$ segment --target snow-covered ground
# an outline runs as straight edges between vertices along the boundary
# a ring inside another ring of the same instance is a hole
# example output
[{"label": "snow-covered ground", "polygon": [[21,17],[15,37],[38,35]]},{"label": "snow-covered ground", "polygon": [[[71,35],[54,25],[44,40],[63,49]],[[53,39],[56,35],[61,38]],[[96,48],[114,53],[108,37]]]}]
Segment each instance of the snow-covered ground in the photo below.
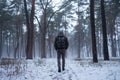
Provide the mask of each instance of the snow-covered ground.
[{"label": "snow-covered ground", "polygon": [[17,64],[7,66],[3,65],[0,65],[0,80],[120,80],[120,62],[119,60],[111,61],[103,61],[101,60],[97,63],[93,63],[92,60],[86,60],[76,61],[72,59],[67,59],[66,62],[66,70],[59,73],[57,71],[57,64],[56,59],[47,59],[39,60],[41,59],[37,59],[33,60],[28,60],[16,65]]}]

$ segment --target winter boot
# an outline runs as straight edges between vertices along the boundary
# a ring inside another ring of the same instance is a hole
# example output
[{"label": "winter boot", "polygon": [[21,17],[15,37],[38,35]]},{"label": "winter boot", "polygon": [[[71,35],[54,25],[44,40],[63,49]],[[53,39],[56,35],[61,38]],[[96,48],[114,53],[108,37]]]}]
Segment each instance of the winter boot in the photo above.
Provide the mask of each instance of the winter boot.
[{"label": "winter boot", "polygon": [[61,69],[58,69],[58,72],[61,72]]},{"label": "winter boot", "polygon": [[62,70],[64,71],[65,69],[63,66]]}]

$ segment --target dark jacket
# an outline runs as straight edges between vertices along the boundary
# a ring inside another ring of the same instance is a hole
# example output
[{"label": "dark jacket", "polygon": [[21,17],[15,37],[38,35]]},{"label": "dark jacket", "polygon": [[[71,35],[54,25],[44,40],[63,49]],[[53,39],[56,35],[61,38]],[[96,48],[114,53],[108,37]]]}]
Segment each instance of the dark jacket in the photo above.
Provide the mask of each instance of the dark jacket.
[{"label": "dark jacket", "polygon": [[[61,49],[67,49],[69,45],[67,37],[63,36],[59,36],[59,34],[55,39],[54,46],[56,50]],[[65,42],[64,40],[65,44],[65,47],[63,48],[61,47],[60,49],[57,45],[57,41],[59,37],[64,37],[65,39],[64,38]]]}]

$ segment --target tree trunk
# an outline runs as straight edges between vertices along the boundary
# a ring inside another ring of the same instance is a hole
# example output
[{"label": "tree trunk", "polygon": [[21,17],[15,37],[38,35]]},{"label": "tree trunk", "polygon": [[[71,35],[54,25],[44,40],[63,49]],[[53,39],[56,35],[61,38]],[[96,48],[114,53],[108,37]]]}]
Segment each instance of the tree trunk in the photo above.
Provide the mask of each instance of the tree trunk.
[{"label": "tree trunk", "polygon": [[96,42],[95,28],[95,24],[94,13],[94,0],[90,0],[90,15],[91,27],[92,41],[92,48],[93,58],[93,62],[98,62],[97,55]]},{"label": "tree trunk", "polygon": [[43,15],[43,29],[42,27],[43,31],[42,34],[43,32],[42,37],[42,45],[41,52],[42,50],[41,55],[42,58],[46,58],[46,50],[45,52],[46,48],[46,10],[45,8]]},{"label": "tree trunk", "polygon": [[[9,59],[10,55],[10,37],[8,37],[7,41],[8,39],[7,44],[7,55]],[[11,36],[11,33],[10,34]]]},{"label": "tree trunk", "polygon": [[[17,32],[16,33],[16,38],[18,39],[15,39],[15,43],[14,54],[14,58],[17,58],[17,55],[19,55],[19,45],[20,33],[20,28],[18,22],[19,24],[18,16],[16,15],[16,28]],[[17,15],[18,10],[17,9],[16,13]],[[14,44],[14,43],[13,42],[13,44]],[[17,54],[17,52],[18,52],[18,53]]]},{"label": "tree trunk", "polygon": [[[26,4],[26,0],[24,0],[25,13],[26,13],[26,23],[27,23],[27,47],[26,47],[26,57],[27,59],[31,59],[34,58],[32,57],[32,53],[33,53],[33,43],[34,43],[34,23],[33,22],[34,22],[34,10],[35,10],[35,0],[32,0],[32,9],[31,10],[30,20],[29,20],[28,12],[27,12],[27,4]],[[29,21],[30,21],[30,22]]]},{"label": "tree trunk", "polygon": [[41,38],[41,34],[38,38],[38,45],[39,57],[41,57],[41,40],[40,36]]},{"label": "tree trunk", "polygon": [[112,35],[111,43],[112,45],[112,57],[116,57],[117,55],[116,51],[117,52],[116,38],[114,38],[112,37],[116,35]]},{"label": "tree trunk", "polygon": [[79,23],[78,28],[78,57],[79,59],[81,55],[80,54],[81,51],[80,46],[80,20],[78,20],[78,25]]},{"label": "tree trunk", "polygon": [[2,26],[0,24],[0,59],[2,55]]},{"label": "tree trunk", "polygon": [[51,59],[52,55],[52,47],[51,49],[52,45],[51,47],[52,43],[51,45],[52,41],[52,37],[48,32],[49,36],[48,43],[49,54],[51,54],[49,56]]},{"label": "tree trunk", "polygon": [[111,51],[112,57],[115,57],[116,55],[116,49],[117,51],[116,47],[116,43],[115,39],[116,41],[115,34],[115,16],[109,16],[108,20],[109,18],[108,23],[109,29],[108,27],[110,37],[111,47]]},{"label": "tree trunk", "polygon": [[[80,39],[81,41],[80,36],[80,14],[78,14],[78,57],[79,59],[81,55],[80,56],[81,51],[80,46]],[[79,0],[78,1],[78,13],[80,12],[79,9]]]},{"label": "tree trunk", "polygon": [[118,45],[119,57],[120,55],[120,37],[118,40]]},{"label": "tree trunk", "polygon": [[29,55],[29,49],[28,51],[29,47],[29,34],[30,32],[29,27],[30,29],[29,18],[27,9],[27,5],[26,0],[24,0],[24,6],[26,19],[27,32],[27,39],[26,52],[26,59],[27,59],[31,58],[27,55]]},{"label": "tree trunk", "polygon": [[103,38],[103,50],[104,56],[104,60],[109,60],[108,46],[107,38],[106,25],[105,11],[104,6],[104,0],[101,0],[101,14],[102,20],[102,24]]},{"label": "tree trunk", "polygon": [[34,42],[34,17],[35,5],[35,0],[32,0],[32,7],[30,19],[30,32],[29,36],[30,36],[29,42],[30,46],[29,47],[29,52],[28,50],[30,58],[32,59],[33,48]]},{"label": "tree trunk", "polygon": [[112,57],[116,57],[117,48],[115,47],[117,47],[116,44],[116,39],[115,35],[116,37],[115,28],[115,18],[111,21],[110,25],[111,23],[111,41],[112,47],[111,45],[112,49]]},{"label": "tree trunk", "polygon": [[45,55],[46,50],[45,52],[46,48],[45,44],[46,45],[45,33],[42,35],[41,43],[42,47],[41,45],[41,58],[46,58],[46,53]]}]

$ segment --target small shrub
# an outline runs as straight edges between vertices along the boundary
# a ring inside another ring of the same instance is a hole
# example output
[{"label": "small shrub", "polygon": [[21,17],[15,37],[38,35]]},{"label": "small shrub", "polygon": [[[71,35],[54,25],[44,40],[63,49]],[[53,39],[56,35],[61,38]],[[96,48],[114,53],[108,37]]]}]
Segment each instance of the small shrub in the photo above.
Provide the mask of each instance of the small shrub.
[{"label": "small shrub", "polygon": [[43,62],[41,59],[37,59],[37,61],[34,61],[34,63],[36,66],[40,66]]},{"label": "small shrub", "polygon": [[26,65],[24,60],[20,59],[7,58],[3,58],[0,60],[0,64],[1,68],[3,68],[6,72],[7,77],[8,76],[12,76],[17,75],[23,72],[24,72],[26,67],[24,66]]},{"label": "small shrub", "polygon": [[0,65],[6,65],[15,64],[16,62],[16,60],[12,58],[2,58],[0,61]]}]

